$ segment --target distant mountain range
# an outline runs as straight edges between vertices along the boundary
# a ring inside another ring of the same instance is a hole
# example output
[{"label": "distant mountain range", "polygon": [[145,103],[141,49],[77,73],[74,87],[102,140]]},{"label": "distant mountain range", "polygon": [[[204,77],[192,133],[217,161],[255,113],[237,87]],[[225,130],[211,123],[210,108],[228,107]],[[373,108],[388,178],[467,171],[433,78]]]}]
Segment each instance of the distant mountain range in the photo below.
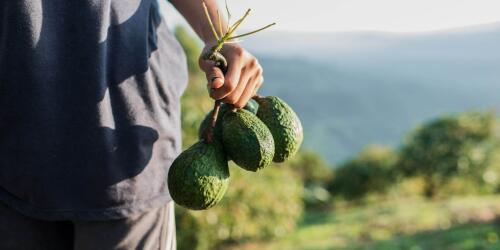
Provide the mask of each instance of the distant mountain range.
[{"label": "distant mountain range", "polygon": [[437,32],[417,33],[352,32],[330,33],[277,33],[269,31],[257,35],[244,43],[249,50],[257,54],[265,70],[265,86],[261,93],[281,96],[293,106],[303,121],[306,136],[304,147],[319,152],[333,163],[338,163],[352,156],[368,144],[385,144],[395,146],[400,144],[408,132],[422,122],[443,114],[475,110],[500,110],[500,23]]}]

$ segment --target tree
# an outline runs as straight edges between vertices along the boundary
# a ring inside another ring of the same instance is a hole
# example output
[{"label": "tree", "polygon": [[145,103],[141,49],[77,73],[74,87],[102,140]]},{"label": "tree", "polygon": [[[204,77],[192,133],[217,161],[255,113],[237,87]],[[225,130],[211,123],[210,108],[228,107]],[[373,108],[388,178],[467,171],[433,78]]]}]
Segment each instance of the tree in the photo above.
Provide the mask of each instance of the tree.
[{"label": "tree", "polygon": [[328,188],[333,195],[340,195],[349,200],[356,200],[361,198],[370,193],[382,193],[396,181],[392,170],[396,159],[396,154],[392,149],[384,146],[373,145],[366,148],[357,156],[340,166],[334,173],[334,177]]},{"label": "tree", "polygon": [[493,129],[495,125],[495,117],[493,113],[487,113],[472,112],[459,115],[441,117],[424,125],[413,132],[403,146],[400,153],[399,161],[397,165],[398,170],[405,176],[420,176],[424,178],[425,182],[424,193],[426,197],[433,197],[440,186],[448,181],[452,176],[461,175],[471,178],[481,178],[481,175],[487,163],[495,144]]}]

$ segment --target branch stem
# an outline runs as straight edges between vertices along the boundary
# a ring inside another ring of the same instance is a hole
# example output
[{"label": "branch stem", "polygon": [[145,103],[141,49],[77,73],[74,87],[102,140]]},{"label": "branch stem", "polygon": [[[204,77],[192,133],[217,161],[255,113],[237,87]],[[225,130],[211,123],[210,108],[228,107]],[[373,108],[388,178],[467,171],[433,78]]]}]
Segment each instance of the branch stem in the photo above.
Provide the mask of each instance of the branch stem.
[{"label": "branch stem", "polygon": [[213,34],[217,41],[221,40],[220,39],[218,35],[214,25],[212,21],[207,7],[205,2],[203,1],[202,3],[205,14],[208,21]]},{"label": "branch stem", "polygon": [[228,40],[231,40],[239,38],[246,36],[251,35],[264,30],[270,27],[275,25],[277,23],[274,23],[270,24],[266,26],[256,30],[249,32],[239,35],[228,38]]}]

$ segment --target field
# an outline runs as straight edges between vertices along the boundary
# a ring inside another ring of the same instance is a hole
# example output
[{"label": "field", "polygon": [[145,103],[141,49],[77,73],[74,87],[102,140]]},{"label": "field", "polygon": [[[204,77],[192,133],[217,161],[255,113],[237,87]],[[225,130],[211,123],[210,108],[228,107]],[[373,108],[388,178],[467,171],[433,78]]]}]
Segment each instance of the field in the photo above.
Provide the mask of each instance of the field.
[{"label": "field", "polygon": [[418,198],[386,201],[362,206],[340,208],[333,212],[310,212],[305,215],[297,231],[280,239],[270,242],[249,243],[228,249],[234,250],[238,249],[249,250],[257,249],[262,250],[319,250],[342,249],[374,249],[393,250],[400,249],[427,250],[437,249],[441,250],[500,249],[500,220],[500,196],[478,196],[454,198],[437,201],[428,201]]}]

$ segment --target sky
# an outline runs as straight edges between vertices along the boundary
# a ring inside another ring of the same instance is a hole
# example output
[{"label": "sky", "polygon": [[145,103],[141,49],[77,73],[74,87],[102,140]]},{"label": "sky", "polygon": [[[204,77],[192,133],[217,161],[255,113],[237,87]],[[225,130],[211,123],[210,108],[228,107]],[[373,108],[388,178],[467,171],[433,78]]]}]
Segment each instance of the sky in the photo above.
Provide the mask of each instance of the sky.
[{"label": "sky", "polygon": [[[277,25],[272,29],[283,31],[295,31],[322,32],[368,30],[395,32],[414,32],[431,31],[461,27],[500,21],[500,0],[301,0],[227,0],[233,17],[241,16],[247,8],[252,8],[252,13],[247,19],[242,30],[257,28],[275,21]],[[170,24],[174,25],[185,22],[170,5],[163,2],[163,10]],[[224,1],[219,0],[219,5],[224,10]]]}]

